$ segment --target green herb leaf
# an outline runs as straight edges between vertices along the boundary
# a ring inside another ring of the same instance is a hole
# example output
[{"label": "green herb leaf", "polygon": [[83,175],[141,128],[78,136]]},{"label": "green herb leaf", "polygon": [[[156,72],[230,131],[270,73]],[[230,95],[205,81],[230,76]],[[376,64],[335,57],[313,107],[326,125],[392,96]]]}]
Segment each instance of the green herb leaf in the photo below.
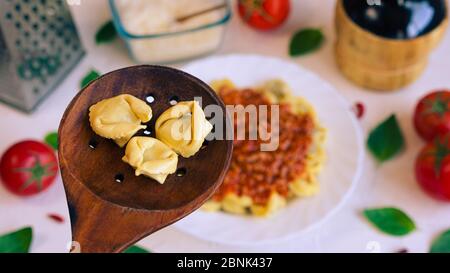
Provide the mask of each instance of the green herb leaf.
[{"label": "green herb leaf", "polygon": [[400,127],[398,123],[395,115],[391,115],[389,118],[384,121],[374,129],[372,131],[369,136],[367,143],[368,147],[372,154],[376,157],[378,161],[383,162],[388,160],[392,158],[400,152],[404,147],[405,141]]},{"label": "green herb leaf", "polygon": [[434,240],[431,247],[430,252],[433,253],[450,253],[450,230],[447,230]]},{"label": "green herb leaf", "polygon": [[80,83],[80,85],[81,89],[88,85],[90,82],[100,77],[99,71],[98,73],[96,70],[91,70],[84,76]]},{"label": "green herb leaf", "polygon": [[28,253],[31,244],[32,238],[32,227],[26,227],[16,231],[0,236],[0,253]]},{"label": "green herb leaf", "polygon": [[130,247],[124,251],[122,252],[125,253],[151,253],[151,252],[143,248],[136,245]]},{"label": "green herb leaf", "polygon": [[364,216],[373,224],[380,230],[385,233],[395,236],[403,236],[408,234],[415,230],[416,228],[415,224],[411,218],[405,213],[397,208],[392,208],[389,207],[385,208],[368,209],[364,210]]},{"label": "green herb leaf", "polygon": [[106,43],[113,41],[117,36],[117,34],[116,30],[112,21],[109,21],[102,25],[95,35],[95,39],[97,44]]},{"label": "green herb leaf", "polygon": [[290,45],[290,49],[289,51],[291,56],[298,56],[307,54],[312,52],[320,48],[324,40],[324,35],[320,29],[306,28],[308,29],[303,29],[294,34],[291,40]]},{"label": "green herb leaf", "polygon": [[57,132],[51,132],[45,136],[44,141],[55,150],[58,150],[58,136]]}]

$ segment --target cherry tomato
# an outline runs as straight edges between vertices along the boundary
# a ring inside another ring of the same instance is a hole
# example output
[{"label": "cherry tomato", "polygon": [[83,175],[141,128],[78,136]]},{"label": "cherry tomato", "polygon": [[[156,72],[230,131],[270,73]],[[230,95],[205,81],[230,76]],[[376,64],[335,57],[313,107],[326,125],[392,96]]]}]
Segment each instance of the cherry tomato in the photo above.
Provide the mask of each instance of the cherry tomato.
[{"label": "cherry tomato", "polygon": [[273,29],[281,25],[287,18],[289,14],[290,10],[290,0],[238,0],[238,10],[241,17],[246,23],[255,28],[261,30],[268,30]]},{"label": "cherry tomato", "polygon": [[446,90],[432,92],[420,100],[416,107],[414,117],[414,124],[417,132],[424,140],[429,141],[433,140],[437,136],[446,134],[450,132],[450,91]]},{"label": "cherry tomato", "polygon": [[53,150],[45,144],[37,141],[28,140],[17,143],[12,146],[5,152],[0,160],[0,176],[3,183],[10,191],[18,195],[27,196],[36,194],[45,190],[54,182],[58,169],[57,159]]},{"label": "cherry tomato", "polygon": [[441,200],[450,201],[450,136],[448,135],[444,137],[438,137],[424,147],[416,159],[415,168],[416,179],[425,191],[434,197]]}]

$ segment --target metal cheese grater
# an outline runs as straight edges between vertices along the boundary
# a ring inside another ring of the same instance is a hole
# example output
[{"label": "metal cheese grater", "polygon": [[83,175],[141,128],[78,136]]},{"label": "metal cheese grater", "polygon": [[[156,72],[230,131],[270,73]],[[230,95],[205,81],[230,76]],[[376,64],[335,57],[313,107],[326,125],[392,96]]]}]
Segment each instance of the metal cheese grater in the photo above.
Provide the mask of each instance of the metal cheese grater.
[{"label": "metal cheese grater", "polygon": [[79,39],[78,35],[67,5],[64,0],[0,0],[0,100],[26,112],[31,112],[41,100],[57,86],[84,55],[84,50]]}]

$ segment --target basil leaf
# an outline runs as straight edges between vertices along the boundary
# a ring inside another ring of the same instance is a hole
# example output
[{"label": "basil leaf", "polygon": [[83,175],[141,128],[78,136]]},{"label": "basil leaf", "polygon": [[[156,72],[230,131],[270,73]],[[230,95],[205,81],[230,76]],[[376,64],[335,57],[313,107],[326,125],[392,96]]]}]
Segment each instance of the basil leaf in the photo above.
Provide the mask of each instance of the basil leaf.
[{"label": "basil leaf", "polygon": [[364,210],[364,216],[381,231],[388,234],[395,236],[403,236],[408,234],[415,230],[416,228],[415,224],[411,218],[405,213],[397,208],[392,208],[388,207],[386,208],[382,208],[368,209]]},{"label": "basil leaf", "polygon": [[46,143],[50,146],[55,150],[58,150],[58,136],[57,132],[54,132],[47,134],[44,139],[45,143]]},{"label": "basil leaf", "polygon": [[99,71],[98,73],[96,70],[91,70],[84,76],[80,83],[80,85],[81,89],[88,85],[90,82],[100,77]]},{"label": "basil leaf", "polygon": [[124,251],[122,252],[125,253],[151,253],[151,252],[143,248],[136,245],[132,246],[128,248]]},{"label": "basil leaf", "polygon": [[430,252],[431,253],[450,253],[450,230],[447,230],[434,240],[431,247]]},{"label": "basil leaf", "polygon": [[113,23],[112,21],[109,21],[104,24],[104,26],[103,24],[97,32],[95,36],[96,43],[98,44],[111,42],[113,40],[117,37],[117,33]]},{"label": "basil leaf", "polygon": [[16,231],[0,236],[0,253],[28,253],[31,244],[32,238],[32,227],[26,227]]},{"label": "basil leaf", "polygon": [[289,50],[290,56],[298,56],[307,54],[312,52],[318,49],[322,44],[324,40],[324,36],[320,29],[306,28],[308,29],[303,29],[294,34],[291,40]]},{"label": "basil leaf", "polygon": [[367,141],[368,148],[378,161],[383,162],[388,160],[392,158],[400,152],[404,147],[405,143],[403,135],[400,127],[398,123],[395,115],[391,115],[389,118],[384,121],[374,129],[372,130]]}]

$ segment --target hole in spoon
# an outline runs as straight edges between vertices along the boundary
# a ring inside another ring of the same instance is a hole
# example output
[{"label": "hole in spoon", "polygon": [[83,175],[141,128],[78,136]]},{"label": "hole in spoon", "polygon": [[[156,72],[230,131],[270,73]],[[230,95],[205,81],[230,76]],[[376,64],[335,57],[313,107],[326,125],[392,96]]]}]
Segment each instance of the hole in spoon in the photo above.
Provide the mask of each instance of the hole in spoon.
[{"label": "hole in spoon", "polygon": [[176,96],[172,96],[169,100],[169,104],[173,106],[177,104],[179,102],[179,98]]},{"label": "hole in spoon", "polygon": [[152,94],[148,94],[146,97],[146,101],[151,104],[152,103],[155,101],[155,96]]},{"label": "hole in spoon", "polygon": [[182,176],[186,175],[187,171],[186,168],[178,168],[176,172],[176,176],[179,177],[184,177]]},{"label": "hole in spoon", "polygon": [[117,174],[114,179],[115,179],[115,182],[120,183],[122,183],[124,180],[124,175],[122,174]]},{"label": "hole in spoon", "polygon": [[89,142],[89,144],[88,144],[91,149],[95,149],[98,145],[98,143],[95,139],[91,139]]}]

